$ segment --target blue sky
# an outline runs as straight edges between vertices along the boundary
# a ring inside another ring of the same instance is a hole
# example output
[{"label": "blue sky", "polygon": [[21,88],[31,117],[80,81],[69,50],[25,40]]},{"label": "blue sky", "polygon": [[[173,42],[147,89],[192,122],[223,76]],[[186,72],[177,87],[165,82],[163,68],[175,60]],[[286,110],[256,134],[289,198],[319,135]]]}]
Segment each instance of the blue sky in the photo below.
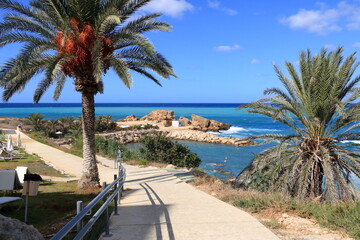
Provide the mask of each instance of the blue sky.
[{"label": "blue sky", "polygon": [[[134,86],[128,90],[111,70],[104,78],[104,94],[96,94],[96,102],[138,103],[240,103],[253,101],[262,97],[263,90],[270,87],[281,87],[271,64],[276,64],[285,71],[283,63],[287,61],[297,64],[299,52],[309,48],[315,55],[323,46],[331,50],[340,45],[345,47],[344,56],[360,49],[360,1],[356,0],[319,2],[307,0],[273,0],[154,0],[150,5],[144,8],[143,12],[163,12],[161,20],[166,21],[173,26],[171,32],[154,32],[147,35],[154,44],[158,51],[165,55],[173,66],[178,79],[162,80],[163,87],[159,87],[150,80],[138,75],[134,74]],[[20,94],[15,94],[9,102],[32,102],[32,96],[39,78],[34,78]],[[80,94],[75,91],[70,78],[58,102],[81,102]],[[18,46],[14,45],[0,49],[0,65],[18,51]],[[54,102],[52,98],[53,88],[51,88],[40,102]]]}]

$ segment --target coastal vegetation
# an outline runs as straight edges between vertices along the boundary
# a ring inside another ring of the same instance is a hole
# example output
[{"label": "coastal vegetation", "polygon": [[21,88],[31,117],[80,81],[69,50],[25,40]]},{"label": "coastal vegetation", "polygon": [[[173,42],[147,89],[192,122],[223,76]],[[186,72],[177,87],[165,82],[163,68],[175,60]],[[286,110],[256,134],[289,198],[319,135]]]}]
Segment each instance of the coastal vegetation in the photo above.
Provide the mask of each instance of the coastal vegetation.
[{"label": "coastal vegetation", "polygon": [[0,24],[0,47],[12,43],[23,43],[20,53],[14,58],[7,61],[1,69],[0,76],[0,84],[4,89],[2,96],[3,101],[7,101],[16,93],[20,92],[33,77],[40,73],[44,73],[43,79],[39,82],[33,97],[33,102],[38,103],[45,92],[51,85],[55,85],[54,100],[58,99],[68,78],[74,79],[75,90],[81,93],[82,103],[83,155],[84,160],[82,176],[78,183],[79,188],[99,186],[99,177],[95,154],[95,119],[94,96],[104,91],[102,77],[111,67],[126,86],[131,88],[132,80],[130,69],[150,79],[160,85],[159,81],[148,70],[152,71],[164,78],[175,76],[172,67],[162,55],[156,51],[153,45],[143,34],[150,31],[168,31],[170,27],[167,23],[156,20],[161,14],[149,14],[138,17],[134,14],[152,0],[131,0],[127,1],[113,0],[91,0],[75,1],[35,0],[31,1],[29,6],[13,1],[1,0],[0,8],[9,11]]},{"label": "coastal vegetation", "polygon": [[[202,176],[197,176],[197,180],[191,183],[198,188],[232,205],[251,213],[263,222],[267,227],[271,228],[273,232],[277,233],[278,228],[281,231],[280,236],[286,235],[286,231],[290,231],[293,237],[287,239],[302,239],[315,238],[315,235],[324,235],[330,232],[327,229],[339,231],[356,239],[360,239],[360,226],[358,223],[360,219],[360,201],[355,201],[339,202],[335,203],[315,201],[304,201],[301,199],[292,197],[283,193],[269,192],[262,192],[254,190],[248,190],[234,189],[232,183],[225,183],[214,177],[205,174]],[[310,219],[311,225],[305,225],[305,220],[295,220],[300,217],[303,219]],[[314,221],[321,226],[327,228],[322,231],[316,227]],[[347,239],[346,237],[341,238],[340,236],[337,238],[334,237],[330,239]],[[287,215],[289,222],[285,221]],[[303,233],[304,238],[300,237]],[[322,240],[327,238],[318,238]]]},{"label": "coastal vegetation", "polygon": [[334,51],[329,52],[324,49],[318,54],[313,56],[309,50],[301,53],[299,61],[299,73],[291,62],[285,62],[290,78],[286,76],[275,64],[275,70],[286,91],[276,88],[267,89],[263,94],[274,95],[240,107],[247,108],[249,112],[265,115],[288,126],[294,132],[290,135],[268,134],[250,137],[253,139],[266,139],[265,142],[278,141],[276,145],[256,155],[251,164],[242,171],[236,178],[236,185],[245,189],[253,189],[280,192],[303,199],[307,198],[335,202],[342,200],[357,200],[358,189],[353,181],[353,176],[360,177],[360,146],[352,141],[360,139],[359,132],[353,131],[359,127],[360,113],[360,104],[356,102],[360,96],[360,91],[355,85],[360,81],[360,77],[352,77],[359,64],[355,60],[355,52],[346,58],[342,56],[343,49],[340,47]]},{"label": "coastal vegetation", "polygon": [[[188,147],[166,137],[160,135],[158,136],[144,136],[140,141],[140,149],[130,149],[125,146],[127,145],[121,144],[118,140],[111,138],[106,138],[102,136],[95,136],[95,148],[96,154],[112,159],[116,159],[119,150],[123,151],[123,157],[124,161],[135,161],[135,162],[143,165],[153,163],[160,163],[171,164],[178,167],[197,167],[200,165],[201,161],[198,155],[190,151]],[[82,139],[81,128],[68,129],[68,134],[65,135],[65,139],[71,139],[71,141],[64,140],[65,142],[70,143],[70,148],[61,147],[47,136],[48,131],[46,128],[47,124],[41,124],[44,126],[40,132],[28,132],[29,136],[40,142],[44,143],[53,147],[59,148],[63,151],[82,157],[82,153],[83,143]],[[149,124],[145,126],[149,129],[153,129],[153,126]],[[131,130],[136,130],[138,129],[137,125]],[[51,122],[53,120],[46,120]],[[141,129],[144,129],[140,126]]]},{"label": "coastal vegetation", "polygon": [[177,142],[163,136],[159,135],[160,136],[146,136],[140,140],[141,145],[140,149],[136,150],[129,150],[125,151],[124,156],[124,160],[144,159],[149,162],[153,162],[171,164],[178,167],[185,167],[190,168],[197,167],[201,164],[201,160],[197,154],[190,151],[188,147],[181,144]]}]

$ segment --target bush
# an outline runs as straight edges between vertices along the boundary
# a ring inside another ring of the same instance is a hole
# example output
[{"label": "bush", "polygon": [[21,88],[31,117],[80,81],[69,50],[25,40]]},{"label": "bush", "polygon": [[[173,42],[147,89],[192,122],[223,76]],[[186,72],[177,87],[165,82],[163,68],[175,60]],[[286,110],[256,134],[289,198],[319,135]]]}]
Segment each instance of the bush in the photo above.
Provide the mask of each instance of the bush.
[{"label": "bush", "polygon": [[145,160],[145,157],[142,151],[138,150],[134,150],[126,149],[123,153],[123,159],[124,161],[139,160],[143,160],[141,159]]},{"label": "bush", "polygon": [[112,159],[114,159],[117,157],[118,151],[119,149],[123,151],[127,150],[126,149],[124,145],[120,143],[116,140],[112,139],[105,139],[105,138],[100,136],[96,136],[95,139],[96,148],[96,152],[102,155],[106,156]]},{"label": "bush", "polygon": [[144,155],[147,160],[155,162],[160,162],[165,163],[172,164],[179,167],[197,167],[200,165],[201,161],[199,157],[196,153],[191,152],[188,147],[181,144],[163,136],[145,136],[140,142],[144,145],[140,150]]}]

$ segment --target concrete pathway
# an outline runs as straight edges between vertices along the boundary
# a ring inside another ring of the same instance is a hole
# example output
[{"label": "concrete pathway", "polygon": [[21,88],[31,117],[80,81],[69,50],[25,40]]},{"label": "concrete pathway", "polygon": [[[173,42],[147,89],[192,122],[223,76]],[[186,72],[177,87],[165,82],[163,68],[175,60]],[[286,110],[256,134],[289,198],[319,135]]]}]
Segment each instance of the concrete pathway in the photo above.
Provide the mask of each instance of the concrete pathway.
[{"label": "concrete pathway", "polygon": [[[82,167],[82,158],[73,155],[51,147],[47,145],[43,144],[32,139],[20,131],[21,136],[21,140],[22,146],[26,152],[37,155],[43,159],[44,161],[48,162],[56,168],[60,170],[73,177],[72,179],[78,179],[81,177]],[[98,164],[99,173],[101,182],[105,181],[108,183],[112,182],[114,178],[114,174],[117,174],[117,170],[112,168],[106,167]],[[13,137],[13,142],[17,142],[16,141],[17,130],[3,130],[4,134],[9,134]]]},{"label": "concrete pathway", "polygon": [[[160,169],[151,167],[143,168],[125,165],[127,173],[124,196],[119,207],[119,215],[112,215],[110,229],[112,237],[103,237],[99,239],[108,240],[205,240],[278,240],[279,238],[249,214],[217,199],[187,184],[165,169]],[[22,133],[22,141],[27,151],[38,155],[58,168],[74,176],[80,176],[82,165],[82,158],[71,155],[32,140]],[[99,164],[100,177],[102,181],[111,181],[116,170]],[[111,161],[107,162],[103,159],[104,163],[111,166]]]}]

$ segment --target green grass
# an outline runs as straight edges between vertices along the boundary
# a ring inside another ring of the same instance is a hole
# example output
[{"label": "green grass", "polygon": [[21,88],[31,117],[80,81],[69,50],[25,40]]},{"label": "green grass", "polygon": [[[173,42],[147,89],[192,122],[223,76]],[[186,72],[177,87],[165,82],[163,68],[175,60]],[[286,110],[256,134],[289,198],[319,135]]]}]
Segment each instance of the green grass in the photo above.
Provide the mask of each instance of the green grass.
[{"label": "green grass", "polygon": [[[69,221],[76,215],[76,201],[83,201],[85,205],[91,201],[102,190],[97,188],[85,190],[78,189],[75,183],[45,182],[40,185],[39,190],[39,194],[36,196],[29,196],[28,219],[28,224],[33,225],[37,229],[45,236],[50,236],[57,232]],[[0,210],[0,214],[9,217],[15,218],[21,221],[24,221],[25,206],[25,198],[23,197],[24,200],[4,205]],[[90,232],[83,239],[98,239],[100,235],[104,230],[104,215],[102,215],[92,228]],[[101,205],[103,203],[101,202],[91,210],[93,215]],[[74,232],[70,232],[64,239],[73,239]],[[21,191],[18,191],[8,195],[17,196],[21,197]],[[109,207],[109,217],[115,208],[111,204]],[[91,216],[88,216],[83,219],[89,220]]]},{"label": "green grass", "polygon": [[[76,202],[80,200],[86,203],[93,199],[99,191],[101,189],[83,190],[77,189],[76,183],[45,182],[40,185],[38,196],[30,196],[29,198],[28,223],[32,225],[45,235],[49,234],[54,232],[54,224],[65,222],[76,213]],[[2,215],[18,219],[22,221],[24,220],[24,201],[4,205],[0,210]],[[21,191],[17,191],[11,195],[15,196],[21,196]],[[8,197],[11,194],[7,194]]]},{"label": "green grass", "polygon": [[320,225],[334,230],[338,230],[346,233],[356,239],[360,239],[360,201],[354,202],[342,202],[334,204],[308,201],[303,201],[281,195],[282,194],[247,192],[242,192],[233,200],[233,204],[246,210],[252,212],[260,212],[261,210],[270,209],[281,212],[292,212],[302,217],[315,219]]},{"label": "green grass", "polygon": [[58,149],[67,153],[69,153],[82,158],[83,156],[82,149],[76,148],[71,148],[71,149],[64,147],[60,146],[52,141],[48,139],[39,132],[27,132],[26,135],[27,135],[31,138],[39,142]]},{"label": "green grass", "polygon": [[36,173],[42,175],[48,176],[63,177],[67,177],[58,171],[51,167],[45,164],[38,156],[25,153],[22,157],[18,157],[14,158],[11,160],[0,160],[0,170],[13,170],[18,166],[27,166],[30,172],[32,173]]}]

